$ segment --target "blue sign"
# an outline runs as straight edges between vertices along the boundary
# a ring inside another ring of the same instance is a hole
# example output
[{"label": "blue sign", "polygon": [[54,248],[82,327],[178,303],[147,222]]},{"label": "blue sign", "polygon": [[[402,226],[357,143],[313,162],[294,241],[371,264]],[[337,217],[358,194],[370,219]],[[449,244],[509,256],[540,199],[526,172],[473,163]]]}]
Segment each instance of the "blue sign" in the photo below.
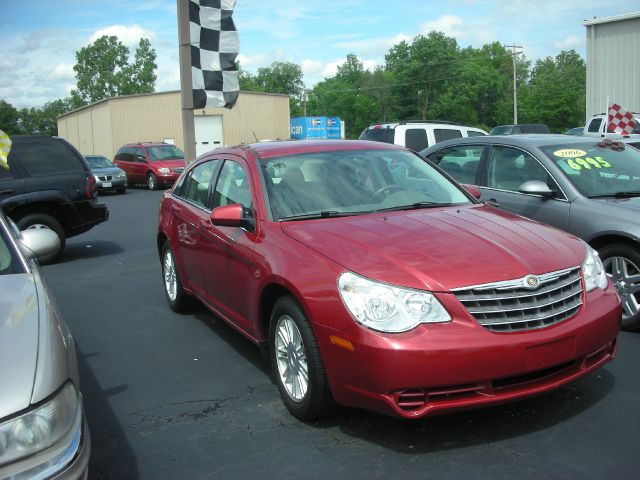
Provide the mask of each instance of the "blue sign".
[{"label": "blue sign", "polygon": [[291,138],[294,139],[341,139],[341,122],[339,117],[323,117],[297,117],[291,118],[290,124]]}]

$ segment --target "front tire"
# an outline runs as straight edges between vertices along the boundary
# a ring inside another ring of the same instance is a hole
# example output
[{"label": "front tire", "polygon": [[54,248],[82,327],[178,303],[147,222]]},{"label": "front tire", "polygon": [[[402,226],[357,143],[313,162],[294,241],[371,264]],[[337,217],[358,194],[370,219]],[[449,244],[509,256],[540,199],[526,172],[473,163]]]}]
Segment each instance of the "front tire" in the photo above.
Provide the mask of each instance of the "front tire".
[{"label": "front tire", "polygon": [[602,260],[607,273],[617,290],[622,300],[623,313],[622,316],[622,330],[635,331],[640,330],[640,252],[626,244],[614,244],[608,245],[599,250],[599,254]]},{"label": "front tire", "polygon": [[178,313],[186,313],[190,311],[193,306],[194,300],[184,289],[177,268],[173,252],[167,240],[162,247],[162,275],[165,294],[170,307],[174,311]]},{"label": "front tire", "polygon": [[147,178],[147,185],[150,191],[151,190],[157,190],[158,186],[157,178],[156,177],[153,173],[148,173]]},{"label": "front tire", "polygon": [[57,251],[38,259],[41,264],[48,264],[58,259],[64,249],[66,241],[66,235],[64,229],[59,221],[51,215],[38,213],[34,213],[25,216],[17,220],[16,224],[20,230],[35,229],[48,229],[54,231],[57,235],[60,241],[60,247]]},{"label": "front tire", "polygon": [[331,393],[317,343],[309,322],[299,305],[292,297],[286,296],[276,301],[270,318],[270,358],[274,375],[283,401],[289,412],[300,420],[307,421],[329,415],[333,410],[335,405]]}]

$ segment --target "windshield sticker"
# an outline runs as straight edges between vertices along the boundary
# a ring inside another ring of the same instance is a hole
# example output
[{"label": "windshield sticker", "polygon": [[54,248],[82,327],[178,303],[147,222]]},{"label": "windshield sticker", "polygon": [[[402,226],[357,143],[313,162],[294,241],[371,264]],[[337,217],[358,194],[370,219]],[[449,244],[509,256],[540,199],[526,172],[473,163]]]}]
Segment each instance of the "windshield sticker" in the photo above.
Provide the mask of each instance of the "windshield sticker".
[{"label": "windshield sticker", "polygon": [[599,169],[602,168],[610,168],[613,166],[608,162],[601,157],[597,156],[594,158],[587,157],[583,158],[571,158],[566,160],[566,162],[571,169],[578,171],[582,170],[583,168],[589,170],[593,168]]},{"label": "windshield sticker", "polygon": [[570,158],[581,157],[587,154],[586,153],[586,152],[582,150],[576,149],[563,149],[553,152],[554,156],[560,157],[563,158]]}]

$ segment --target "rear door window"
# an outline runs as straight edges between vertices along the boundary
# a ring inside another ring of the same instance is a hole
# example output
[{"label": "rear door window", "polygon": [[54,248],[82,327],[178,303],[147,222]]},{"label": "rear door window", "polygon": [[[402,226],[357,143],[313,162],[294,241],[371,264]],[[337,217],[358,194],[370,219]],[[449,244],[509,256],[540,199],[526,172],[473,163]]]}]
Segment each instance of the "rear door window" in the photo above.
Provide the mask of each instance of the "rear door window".
[{"label": "rear door window", "polygon": [[595,118],[591,120],[591,121],[588,128],[588,132],[595,132],[595,133],[599,132],[600,127],[602,123],[602,118]]},{"label": "rear door window", "polygon": [[27,143],[18,143],[14,147],[24,169],[32,176],[39,175],[70,171],[82,171],[86,170],[85,165],[75,152],[61,141],[35,140],[31,140]]},{"label": "rear door window", "polygon": [[462,132],[457,129],[445,129],[441,128],[439,129],[434,129],[434,134],[435,142],[438,143],[446,140],[458,138],[462,138]]},{"label": "rear door window", "polygon": [[407,129],[405,133],[405,146],[410,149],[417,152],[423,150],[429,146],[427,136],[426,130],[423,128],[419,128],[417,129]]},{"label": "rear door window", "polygon": [[180,196],[184,199],[194,204],[204,208],[208,205],[207,201],[208,197],[209,185],[219,163],[219,160],[212,160],[203,163],[193,168],[184,182],[181,188]]}]

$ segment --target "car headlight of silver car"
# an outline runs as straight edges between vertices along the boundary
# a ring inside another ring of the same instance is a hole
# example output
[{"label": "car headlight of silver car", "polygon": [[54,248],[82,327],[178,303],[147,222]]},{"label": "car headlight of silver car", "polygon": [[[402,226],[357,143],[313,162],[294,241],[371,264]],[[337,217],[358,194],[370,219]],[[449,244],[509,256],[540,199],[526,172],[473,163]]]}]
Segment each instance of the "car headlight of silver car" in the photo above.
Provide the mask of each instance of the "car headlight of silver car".
[{"label": "car headlight of silver car", "polygon": [[46,464],[37,466],[38,472],[30,471],[30,477],[39,476],[40,471],[50,468],[62,461],[65,453],[70,457],[67,462],[72,459],[79,445],[79,434],[82,423],[82,411],[80,397],[73,383],[68,382],[55,396],[43,404],[31,409],[19,416],[0,424],[0,466],[8,464],[42,451],[52,446],[74,432],[72,444],[75,448],[65,449],[59,457],[52,459]]},{"label": "car headlight of silver car", "polygon": [[119,172],[116,176],[116,178],[121,178],[125,177],[126,179],[126,172],[124,171]]},{"label": "car headlight of silver car", "polygon": [[603,289],[607,288],[608,280],[603,264],[596,251],[588,245],[586,245],[587,254],[584,262],[582,266],[582,270],[585,284],[585,288],[587,292],[591,291],[597,288]]},{"label": "car headlight of silver car", "polygon": [[343,272],[338,279],[338,288],[343,302],[356,321],[371,329],[384,332],[395,333],[404,332],[412,329],[422,323],[441,323],[451,321],[451,317],[434,295],[429,292],[398,287],[368,279],[350,272]]}]

